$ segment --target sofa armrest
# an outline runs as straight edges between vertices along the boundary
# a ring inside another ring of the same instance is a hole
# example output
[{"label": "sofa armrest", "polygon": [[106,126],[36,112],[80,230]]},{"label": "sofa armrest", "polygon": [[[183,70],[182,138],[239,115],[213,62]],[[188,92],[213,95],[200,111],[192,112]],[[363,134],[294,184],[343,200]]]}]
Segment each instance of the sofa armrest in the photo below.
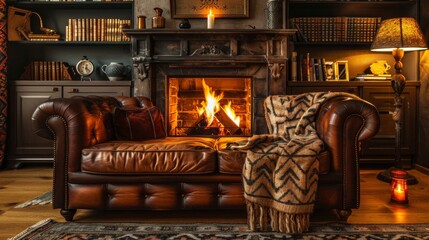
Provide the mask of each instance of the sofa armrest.
[{"label": "sofa armrest", "polygon": [[48,139],[55,140],[55,162],[61,160],[60,156],[67,154],[68,160],[68,171],[77,171],[80,166],[81,149],[89,147],[98,143],[105,142],[114,138],[114,129],[110,114],[115,106],[119,106],[117,100],[113,97],[100,97],[92,96],[90,97],[60,98],[49,100],[39,105],[32,115],[32,120],[34,132],[40,136]]},{"label": "sofa armrest", "polygon": [[54,181],[53,206],[56,208],[65,208],[66,200],[67,177],[69,172],[79,172],[81,167],[81,153],[83,148],[89,147],[98,143],[106,142],[114,137],[114,130],[111,115],[112,109],[118,105],[118,101],[113,97],[109,97],[89,96],[88,97],[59,98],[46,101],[37,107],[32,116],[32,121],[34,132],[41,137],[54,140]]},{"label": "sofa armrest", "polygon": [[343,174],[343,189],[345,198],[343,204],[354,202],[356,206],[341,206],[345,209],[359,207],[359,164],[361,149],[361,143],[377,134],[380,124],[380,120],[378,112],[374,105],[353,95],[332,98],[322,105],[319,111],[316,123],[317,123],[316,130],[325,143],[325,147],[331,154],[331,171]]}]

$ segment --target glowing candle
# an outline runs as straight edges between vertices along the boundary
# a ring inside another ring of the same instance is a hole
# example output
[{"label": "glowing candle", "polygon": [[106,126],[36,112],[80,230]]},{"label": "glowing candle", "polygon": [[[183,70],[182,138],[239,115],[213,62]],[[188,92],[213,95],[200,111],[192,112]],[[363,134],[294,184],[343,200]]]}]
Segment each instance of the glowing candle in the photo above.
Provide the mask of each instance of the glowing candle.
[{"label": "glowing candle", "polygon": [[213,29],[214,27],[214,23],[215,17],[212,13],[212,12],[211,8],[207,17],[207,28],[209,29]]},{"label": "glowing candle", "polygon": [[408,202],[408,190],[406,178],[407,174],[408,173],[404,171],[399,169],[396,169],[391,171],[391,175],[392,179],[391,184],[391,202],[403,204],[407,204]]},{"label": "glowing candle", "polygon": [[397,183],[393,191],[394,199],[399,202],[402,202],[406,201],[406,197],[404,187],[402,184],[403,183]]}]

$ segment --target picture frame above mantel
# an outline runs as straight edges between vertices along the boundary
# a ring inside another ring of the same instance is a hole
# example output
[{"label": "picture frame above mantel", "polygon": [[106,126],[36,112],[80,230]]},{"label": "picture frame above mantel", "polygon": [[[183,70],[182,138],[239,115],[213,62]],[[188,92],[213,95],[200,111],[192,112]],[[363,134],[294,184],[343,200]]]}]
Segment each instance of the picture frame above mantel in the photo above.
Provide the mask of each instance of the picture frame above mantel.
[{"label": "picture frame above mantel", "polygon": [[192,18],[206,18],[210,10],[218,18],[249,18],[249,0],[170,0],[171,10],[171,17],[175,19]]}]

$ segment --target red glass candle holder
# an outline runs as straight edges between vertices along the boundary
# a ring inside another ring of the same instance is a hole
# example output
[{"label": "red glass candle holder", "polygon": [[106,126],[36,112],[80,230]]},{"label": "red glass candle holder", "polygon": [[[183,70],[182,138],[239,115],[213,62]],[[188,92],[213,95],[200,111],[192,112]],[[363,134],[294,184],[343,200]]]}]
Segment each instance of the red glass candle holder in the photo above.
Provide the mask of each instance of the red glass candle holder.
[{"label": "red glass candle holder", "polygon": [[391,202],[401,204],[408,204],[408,189],[406,177],[407,176],[407,172],[403,170],[397,169],[390,171],[392,180],[391,183]]}]

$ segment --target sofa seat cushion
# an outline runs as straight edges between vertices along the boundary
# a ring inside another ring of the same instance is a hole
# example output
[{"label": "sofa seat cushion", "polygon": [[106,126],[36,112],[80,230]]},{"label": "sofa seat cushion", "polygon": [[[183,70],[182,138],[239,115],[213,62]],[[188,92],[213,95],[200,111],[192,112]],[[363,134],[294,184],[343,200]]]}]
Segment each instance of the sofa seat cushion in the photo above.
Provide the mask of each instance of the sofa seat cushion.
[{"label": "sofa seat cushion", "polygon": [[231,150],[229,148],[230,143],[246,142],[248,138],[246,137],[220,137],[216,144],[216,148],[218,152],[218,167],[220,173],[229,174],[242,174],[243,167],[246,157],[246,152],[244,151]]},{"label": "sofa seat cushion", "polygon": [[82,150],[82,155],[81,172],[101,174],[203,174],[215,172],[217,167],[215,144],[216,140],[211,138],[193,137],[169,137],[162,139],[156,139],[144,141],[113,141],[95,145],[91,147]]},{"label": "sofa seat cushion", "polygon": [[[218,167],[220,173],[231,174],[242,174],[243,165],[244,165],[246,157],[246,151],[238,151],[229,149],[231,143],[238,143],[243,144],[247,141],[248,137],[220,137],[216,143],[216,148],[218,152]],[[322,151],[319,155],[319,174],[323,175],[329,173],[330,169],[331,159],[330,155],[328,151]]]}]

